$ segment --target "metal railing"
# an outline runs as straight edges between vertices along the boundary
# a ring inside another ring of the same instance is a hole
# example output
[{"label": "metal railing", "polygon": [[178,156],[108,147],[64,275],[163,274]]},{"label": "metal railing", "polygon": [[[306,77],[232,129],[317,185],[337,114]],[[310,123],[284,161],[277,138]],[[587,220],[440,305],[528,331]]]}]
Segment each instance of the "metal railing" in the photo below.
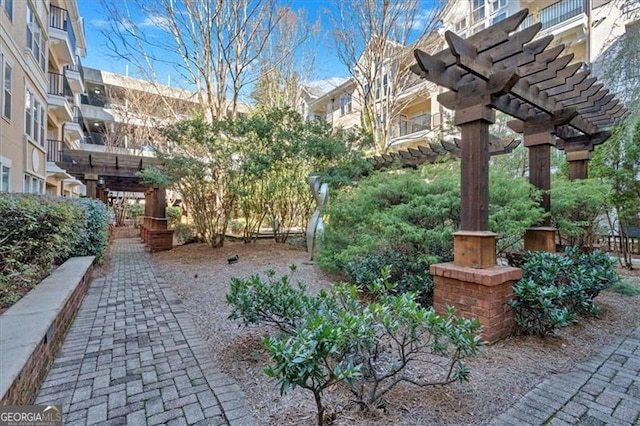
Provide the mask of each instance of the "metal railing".
[{"label": "metal railing", "polygon": [[79,73],[82,81],[84,81],[84,71],[79,57],[77,55],[76,57],[76,61],[75,65],[73,64],[67,65],[64,67],[65,73],[66,76],[66,71],[71,71]]},{"label": "metal railing", "polygon": [[76,54],[76,40],[75,35],[71,21],[67,10],[53,5],[50,5],[50,14],[49,25],[50,27],[65,31],[67,33],[73,56]]},{"label": "metal railing", "polygon": [[522,24],[520,28],[526,28],[538,22],[542,23],[542,30],[544,30],[559,24],[583,13],[585,13],[584,0],[562,0],[537,11],[532,11]]},{"label": "metal railing", "polygon": [[409,119],[400,118],[399,136],[403,136],[420,131],[425,130],[431,129],[432,125],[431,120],[431,114],[425,113]]},{"label": "metal railing", "polygon": [[73,115],[72,122],[76,123],[82,126],[83,126],[84,120],[80,107],[76,106],[73,106]]},{"label": "metal railing", "polygon": [[62,161],[62,152],[64,144],[64,141],[60,140],[47,139],[47,147],[46,162],[58,162]]},{"label": "metal railing", "polygon": [[70,87],[67,79],[65,75],[56,73],[48,72],[49,78],[48,94],[59,96],[63,96],[68,98],[72,98],[73,94]]},{"label": "metal railing", "polygon": [[81,95],[81,104],[82,104],[99,107],[104,108],[108,103],[106,98],[101,96],[90,94],[85,94]]}]

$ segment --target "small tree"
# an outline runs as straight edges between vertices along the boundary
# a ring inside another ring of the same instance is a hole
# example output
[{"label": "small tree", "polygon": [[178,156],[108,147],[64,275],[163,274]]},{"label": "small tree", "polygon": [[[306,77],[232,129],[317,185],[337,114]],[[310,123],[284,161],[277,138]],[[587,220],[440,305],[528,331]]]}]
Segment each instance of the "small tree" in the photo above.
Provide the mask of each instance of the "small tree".
[{"label": "small tree", "polygon": [[165,172],[175,180],[175,186],[182,196],[184,203],[192,216],[197,234],[204,241],[213,247],[220,247],[224,245],[225,234],[236,196],[234,186],[237,173],[233,157],[235,141],[224,129],[224,123],[208,123],[201,115],[190,119],[181,121],[164,128],[164,134],[172,144],[169,150],[159,153],[165,162]]}]

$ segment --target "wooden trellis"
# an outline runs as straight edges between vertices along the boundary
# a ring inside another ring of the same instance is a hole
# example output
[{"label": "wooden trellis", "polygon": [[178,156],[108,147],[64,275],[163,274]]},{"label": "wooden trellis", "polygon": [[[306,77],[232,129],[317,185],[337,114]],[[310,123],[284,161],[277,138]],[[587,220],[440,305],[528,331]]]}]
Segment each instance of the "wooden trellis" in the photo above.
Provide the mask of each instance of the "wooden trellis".
[{"label": "wooden trellis", "polygon": [[[525,9],[490,27],[473,35],[466,40],[449,31],[445,35],[449,48],[432,55],[419,50],[414,53],[418,64],[412,66],[413,72],[450,90],[438,96],[439,103],[455,111],[455,122],[462,127],[462,165],[463,183],[462,204],[462,230],[488,230],[488,172],[486,165],[488,161],[488,124],[495,121],[495,108],[519,120],[513,127],[520,127],[525,135],[525,145],[531,146],[555,144],[550,135],[563,137],[570,141],[579,138],[601,141],[604,127],[613,125],[627,114],[626,109],[585,71],[580,71],[582,64],[569,65],[573,58],[573,54],[561,56],[565,45],[548,48],[554,36],[548,36],[532,41],[543,26],[539,23],[521,31],[515,32],[529,12]],[[545,164],[548,156],[544,147],[533,155],[539,164]],[[538,182],[542,187],[547,186],[545,182]]]},{"label": "wooden trellis", "polygon": [[[430,271],[434,277],[434,308],[439,312],[445,310],[447,305],[455,306],[462,315],[477,317],[483,325],[483,338],[490,342],[510,334],[514,324],[512,311],[508,307],[514,281],[521,277],[521,271],[516,268],[496,266],[495,235],[489,231],[488,211],[489,205],[489,160],[490,148],[489,125],[495,121],[495,109],[516,118],[510,125],[523,134],[523,140],[530,152],[530,182],[542,189],[548,189],[550,182],[550,147],[555,145],[556,137],[564,140],[559,145],[576,158],[581,156],[574,153],[604,141],[608,135],[604,128],[614,124],[628,114],[623,106],[586,71],[581,71],[582,64],[569,64],[573,59],[573,54],[563,55],[564,45],[548,48],[554,37],[549,36],[533,40],[543,26],[539,23],[520,31],[516,31],[529,13],[523,10],[465,40],[449,31],[444,34],[449,48],[432,55],[416,49],[415,54],[417,62],[411,69],[424,78],[450,90],[438,96],[438,102],[455,112],[454,121],[461,129],[460,149],[461,165],[461,231],[454,234],[454,263],[431,265]],[[538,228],[531,241],[546,249],[553,240],[553,228]],[[543,206],[549,209],[549,197],[543,199]],[[575,173],[580,172],[576,162]]]},{"label": "wooden trellis", "polygon": [[[455,138],[453,142],[444,141],[436,142],[432,142],[427,145],[420,145],[416,147],[380,155],[369,157],[368,161],[377,169],[387,168],[399,164],[404,167],[414,167],[426,163],[432,163],[446,156],[455,158],[459,158],[460,154],[460,139]],[[508,138],[500,139],[494,136],[490,135],[489,146],[489,156],[509,153],[521,143],[520,139]]]}]

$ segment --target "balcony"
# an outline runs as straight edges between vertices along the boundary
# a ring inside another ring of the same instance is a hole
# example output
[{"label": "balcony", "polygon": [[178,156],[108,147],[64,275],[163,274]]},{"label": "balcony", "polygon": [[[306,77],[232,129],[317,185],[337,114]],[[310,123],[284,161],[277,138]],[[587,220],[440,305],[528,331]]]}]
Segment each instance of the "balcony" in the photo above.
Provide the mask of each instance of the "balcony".
[{"label": "balcony", "polygon": [[58,122],[68,122],[73,120],[73,113],[72,109],[73,103],[73,95],[66,77],[62,74],[60,74],[49,72],[48,101],[49,106],[48,111],[51,114],[56,118]]},{"label": "balcony", "polygon": [[50,7],[49,32],[50,42],[50,50],[55,57],[58,64],[73,64],[76,53],[76,40],[68,10],[52,5]]},{"label": "balcony", "polygon": [[63,130],[65,139],[73,145],[77,145],[79,141],[83,139],[84,135],[84,131],[83,130],[84,126],[83,117],[80,108],[75,105],[72,110],[73,112],[73,117],[71,121],[67,122],[63,125]]},{"label": "balcony", "polygon": [[56,140],[48,139],[47,141],[47,145],[46,162],[62,162],[62,156],[64,144],[64,141],[60,140]]},{"label": "balcony", "polygon": [[425,113],[414,117],[410,119],[405,118],[401,118],[400,121],[399,132],[398,136],[404,136],[422,131],[431,129],[431,114]]},{"label": "balcony", "polygon": [[74,64],[69,64],[64,67],[64,74],[67,78],[70,87],[73,93],[76,94],[85,93],[84,78],[84,73],[81,62],[79,57],[76,56]]},{"label": "balcony", "polygon": [[520,28],[526,28],[538,22],[542,23],[541,33],[549,33],[558,34],[582,22],[586,23],[586,11],[584,5],[584,0],[562,0],[539,10],[533,10],[523,23]]},{"label": "balcony", "polygon": [[391,145],[403,145],[425,137],[433,127],[432,123],[434,118],[430,113],[423,113],[409,119],[403,116],[390,128],[390,139]]}]

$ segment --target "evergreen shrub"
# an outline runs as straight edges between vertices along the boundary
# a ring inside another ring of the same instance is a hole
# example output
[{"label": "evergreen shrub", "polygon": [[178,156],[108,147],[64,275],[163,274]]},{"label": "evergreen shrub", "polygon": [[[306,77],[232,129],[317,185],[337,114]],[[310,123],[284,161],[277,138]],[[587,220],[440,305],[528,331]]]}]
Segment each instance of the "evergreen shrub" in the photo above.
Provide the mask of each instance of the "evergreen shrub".
[{"label": "evergreen shrub", "polygon": [[569,247],[564,255],[545,252],[527,252],[522,268],[523,276],[514,286],[514,299],[509,303],[515,312],[515,320],[520,333],[544,336],[552,333],[557,329],[577,321],[580,315],[597,315],[600,311],[594,300],[602,290],[607,288],[619,281],[614,262],[604,253],[597,251],[585,253],[574,247]]}]

